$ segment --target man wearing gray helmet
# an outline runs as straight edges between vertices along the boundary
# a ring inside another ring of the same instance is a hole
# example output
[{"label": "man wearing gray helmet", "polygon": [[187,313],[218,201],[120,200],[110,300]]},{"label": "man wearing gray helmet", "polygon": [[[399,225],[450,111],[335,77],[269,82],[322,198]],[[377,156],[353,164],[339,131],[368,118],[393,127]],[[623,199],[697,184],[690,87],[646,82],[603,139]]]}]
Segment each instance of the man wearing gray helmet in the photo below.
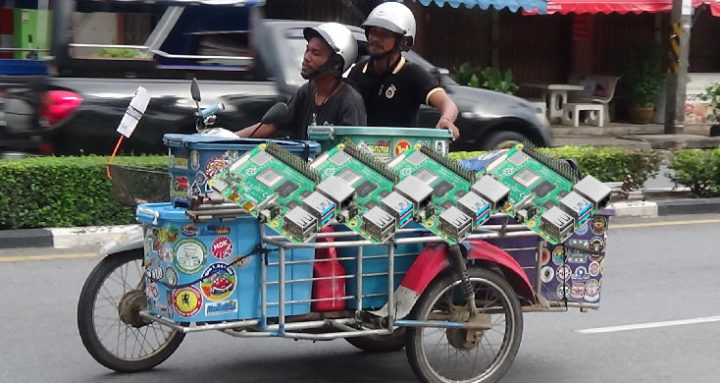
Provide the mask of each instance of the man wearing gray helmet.
[{"label": "man wearing gray helmet", "polygon": [[409,50],[414,42],[416,27],[413,14],[405,5],[395,2],[386,2],[375,7],[362,25],[367,36],[370,59],[359,62],[350,72],[348,79],[359,91],[365,102],[369,126],[416,126],[419,107],[423,103],[438,109],[441,114],[435,128],[450,130],[456,140],[459,136],[459,130],[454,124],[458,111],[456,105],[447,95],[436,79],[420,66],[406,61],[400,52]]},{"label": "man wearing gray helmet", "polygon": [[307,139],[307,125],[366,126],[366,114],[362,98],[354,88],[343,81],[342,74],[355,60],[357,53],[357,42],[348,28],[338,23],[324,23],[315,28],[304,28],[303,33],[307,43],[301,67],[301,75],[309,81],[300,88],[288,104],[289,111],[285,120],[277,124],[256,124],[235,133],[241,137],[270,137],[280,130],[289,132],[293,138]]}]

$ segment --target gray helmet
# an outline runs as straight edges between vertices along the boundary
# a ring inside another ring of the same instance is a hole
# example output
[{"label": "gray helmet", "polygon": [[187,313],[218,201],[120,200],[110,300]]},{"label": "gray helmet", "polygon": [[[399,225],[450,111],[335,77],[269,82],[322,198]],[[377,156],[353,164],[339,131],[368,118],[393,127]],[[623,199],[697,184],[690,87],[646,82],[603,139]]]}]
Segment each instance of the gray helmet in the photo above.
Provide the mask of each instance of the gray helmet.
[{"label": "gray helmet", "polygon": [[355,61],[357,54],[357,43],[350,30],[345,26],[341,24],[333,22],[328,22],[315,27],[306,27],[303,31],[304,38],[308,41],[314,37],[320,37],[328,44],[341,61],[342,65],[342,69],[341,73],[346,71]]},{"label": "gray helmet", "polygon": [[361,25],[366,31],[366,35],[368,34],[370,27],[378,27],[386,29],[403,37],[399,49],[405,51],[409,50],[413,45],[416,32],[416,25],[414,17],[412,13],[408,7],[402,4],[395,2],[387,2],[379,5],[372,10],[367,18]]}]

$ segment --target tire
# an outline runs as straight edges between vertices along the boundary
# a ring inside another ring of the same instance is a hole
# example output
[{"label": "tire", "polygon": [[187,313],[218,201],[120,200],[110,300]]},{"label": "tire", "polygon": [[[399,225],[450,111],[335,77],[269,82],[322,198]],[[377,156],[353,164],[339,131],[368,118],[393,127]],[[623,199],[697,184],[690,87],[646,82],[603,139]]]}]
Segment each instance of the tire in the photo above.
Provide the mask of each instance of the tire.
[{"label": "tire", "polygon": [[[476,304],[480,313],[477,318],[487,320],[491,328],[468,335],[467,330],[457,329],[408,327],[406,351],[411,368],[420,381],[429,383],[446,382],[497,382],[506,372],[512,363],[519,348],[522,336],[523,322],[521,306],[515,292],[506,280],[498,274],[481,268],[469,268],[468,272],[476,294]],[[463,296],[461,281],[451,272],[444,276],[436,279],[425,291],[413,310],[413,318],[419,320],[449,320],[449,302],[453,303],[454,315],[469,314],[465,306],[459,306]],[[468,336],[473,337],[474,341],[468,341]]]},{"label": "tire", "polygon": [[517,144],[526,141],[530,141],[527,137],[514,131],[498,131],[492,133],[480,140],[482,143],[482,148],[486,150],[492,150],[507,149],[511,148]]},{"label": "tire", "polygon": [[133,297],[138,306],[144,302],[143,251],[139,249],[109,255],[94,268],[83,285],[78,303],[77,314],[78,329],[84,346],[93,358],[105,367],[120,372],[134,372],[148,370],[166,360],[178,347],[184,338],[184,334],[155,322],[145,323],[137,314],[137,310],[128,309],[135,321],[134,326],[122,320],[119,308],[120,300],[128,301],[128,297]]},{"label": "tire", "polygon": [[385,352],[391,352],[399,350],[406,346],[406,328],[397,328],[392,334],[386,335],[372,335],[360,337],[353,337],[345,338],[346,341],[352,345],[366,352],[376,353]]}]

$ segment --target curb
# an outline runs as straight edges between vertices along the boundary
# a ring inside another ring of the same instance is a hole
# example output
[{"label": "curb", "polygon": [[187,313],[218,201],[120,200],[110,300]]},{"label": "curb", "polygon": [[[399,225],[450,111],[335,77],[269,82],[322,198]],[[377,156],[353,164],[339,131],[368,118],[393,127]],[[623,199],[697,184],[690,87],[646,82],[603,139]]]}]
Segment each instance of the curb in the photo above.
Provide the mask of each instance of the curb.
[{"label": "curb", "polygon": [[[4,230],[0,230],[0,249],[36,247],[47,247],[59,249],[95,245],[99,245],[112,239],[117,235],[138,225],[120,225],[116,226],[101,226],[66,228]],[[681,214],[697,214],[720,213],[720,198],[682,198],[653,201],[621,201],[610,204],[607,208],[614,210],[614,217],[654,217]]]},{"label": "curb", "polygon": [[138,225],[118,225],[116,226],[96,226],[65,228],[31,229],[9,230],[0,230],[0,249],[38,247],[47,247],[61,249],[84,246],[99,245],[112,239],[121,233]]}]

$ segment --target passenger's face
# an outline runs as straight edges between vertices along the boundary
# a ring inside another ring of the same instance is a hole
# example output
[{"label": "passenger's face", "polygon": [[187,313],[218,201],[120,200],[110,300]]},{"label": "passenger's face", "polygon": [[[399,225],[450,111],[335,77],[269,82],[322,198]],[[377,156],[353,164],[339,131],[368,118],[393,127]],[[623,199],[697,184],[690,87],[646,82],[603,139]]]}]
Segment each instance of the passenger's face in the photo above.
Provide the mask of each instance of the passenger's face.
[{"label": "passenger's face", "polygon": [[367,36],[368,40],[368,48],[371,55],[378,55],[389,51],[393,49],[395,45],[396,41],[396,35],[392,32],[386,29],[378,27],[371,27]]},{"label": "passenger's face", "polygon": [[308,41],[304,55],[301,70],[303,77],[308,76],[328,61],[332,53],[330,48],[320,37],[313,37]]}]

